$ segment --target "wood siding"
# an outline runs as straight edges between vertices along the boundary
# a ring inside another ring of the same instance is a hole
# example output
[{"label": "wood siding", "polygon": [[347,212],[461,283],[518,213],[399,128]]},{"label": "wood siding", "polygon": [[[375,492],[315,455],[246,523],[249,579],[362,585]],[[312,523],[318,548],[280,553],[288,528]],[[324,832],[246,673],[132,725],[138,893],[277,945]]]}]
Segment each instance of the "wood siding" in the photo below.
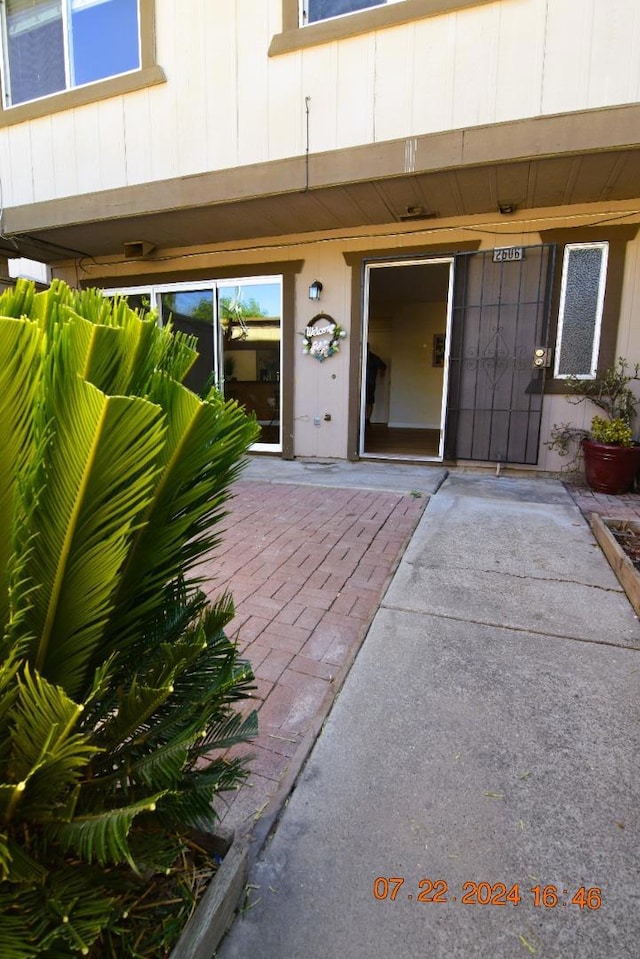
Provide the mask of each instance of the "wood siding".
[{"label": "wood siding", "polygon": [[282,29],[282,0],[189,0],[189,16],[180,0],[156,0],[156,59],[168,82],[1,129],[0,150],[3,202],[7,207],[305,154],[308,104],[309,149],[311,153],[522,118],[640,101],[640,4],[630,0],[501,0],[276,56],[267,56],[271,38]]}]

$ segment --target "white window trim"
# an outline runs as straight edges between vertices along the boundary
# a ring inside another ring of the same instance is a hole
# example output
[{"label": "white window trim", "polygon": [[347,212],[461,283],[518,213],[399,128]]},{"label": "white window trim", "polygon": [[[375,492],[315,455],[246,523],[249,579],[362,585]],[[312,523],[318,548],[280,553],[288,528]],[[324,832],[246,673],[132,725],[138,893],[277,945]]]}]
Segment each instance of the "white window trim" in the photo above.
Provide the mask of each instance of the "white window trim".
[{"label": "white window trim", "polygon": [[[597,373],[607,272],[609,245],[605,240],[598,242],[591,242],[566,244],[564,250],[558,322],[555,350],[554,378],[561,380],[571,378],[584,380],[595,379]],[[602,254],[598,292],[596,307],[594,336],[590,372],[581,374],[559,373],[560,365],[562,341],[568,270],[571,251],[580,249],[602,249]]]}]

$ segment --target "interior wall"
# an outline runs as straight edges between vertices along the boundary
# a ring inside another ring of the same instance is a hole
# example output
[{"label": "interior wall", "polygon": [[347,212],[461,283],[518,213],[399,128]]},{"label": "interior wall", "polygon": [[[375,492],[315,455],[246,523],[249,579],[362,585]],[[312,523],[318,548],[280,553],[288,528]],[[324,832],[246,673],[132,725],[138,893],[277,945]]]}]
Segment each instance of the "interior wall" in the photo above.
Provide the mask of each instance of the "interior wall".
[{"label": "interior wall", "polygon": [[256,359],[257,355],[255,350],[225,350],[224,355],[224,360],[229,359],[233,361],[233,370],[229,378],[235,377],[238,381],[255,381],[257,378],[257,364]]},{"label": "interior wall", "polygon": [[388,372],[390,397],[389,414],[389,427],[440,429],[443,385],[443,367],[433,367],[433,334],[444,334],[446,327],[446,303],[415,302],[402,304],[393,319],[392,332],[392,356]]}]

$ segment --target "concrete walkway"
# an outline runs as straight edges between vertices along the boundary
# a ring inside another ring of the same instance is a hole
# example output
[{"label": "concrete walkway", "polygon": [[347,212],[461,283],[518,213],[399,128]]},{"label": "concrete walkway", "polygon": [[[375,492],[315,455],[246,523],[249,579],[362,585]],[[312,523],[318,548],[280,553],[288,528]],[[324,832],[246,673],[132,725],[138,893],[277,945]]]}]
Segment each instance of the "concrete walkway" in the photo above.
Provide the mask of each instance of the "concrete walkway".
[{"label": "concrete walkway", "polygon": [[248,906],[218,949],[219,959],[493,959],[636,959],[640,940],[639,843],[640,625],[576,506],[559,482],[452,474],[431,499],[271,840],[252,869]]}]

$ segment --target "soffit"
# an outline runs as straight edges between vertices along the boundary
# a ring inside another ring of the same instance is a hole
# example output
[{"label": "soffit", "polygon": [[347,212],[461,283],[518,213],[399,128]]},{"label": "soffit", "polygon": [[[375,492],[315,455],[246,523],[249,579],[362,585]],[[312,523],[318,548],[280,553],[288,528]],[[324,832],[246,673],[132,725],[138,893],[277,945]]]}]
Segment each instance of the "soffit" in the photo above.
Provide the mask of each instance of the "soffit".
[{"label": "soffit", "polygon": [[[462,166],[445,169],[389,175],[382,171],[366,180],[305,188],[298,177],[293,178],[294,186],[271,195],[212,201],[209,194],[198,206],[192,188],[188,206],[146,213],[128,214],[124,211],[137,205],[123,202],[114,193],[113,202],[101,202],[100,216],[91,221],[39,227],[34,221],[16,239],[21,254],[51,262],[65,258],[64,251],[95,257],[123,254],[125,243],[145,240],[159,250],[234,242],[295,234],[367,227],[407,220],[407,212],[421,207],[425,217],[445,218],[497,213],[500,205],[513,204],[518,210],[561,206],[592,202],[629,200],[640,196],[640,146],[624,149]],[[13,222],[20,223],[20,208],[6,211],[5,232],[11,234]],[[6,239],[0,248],[11,254],[16,248]]]}]

